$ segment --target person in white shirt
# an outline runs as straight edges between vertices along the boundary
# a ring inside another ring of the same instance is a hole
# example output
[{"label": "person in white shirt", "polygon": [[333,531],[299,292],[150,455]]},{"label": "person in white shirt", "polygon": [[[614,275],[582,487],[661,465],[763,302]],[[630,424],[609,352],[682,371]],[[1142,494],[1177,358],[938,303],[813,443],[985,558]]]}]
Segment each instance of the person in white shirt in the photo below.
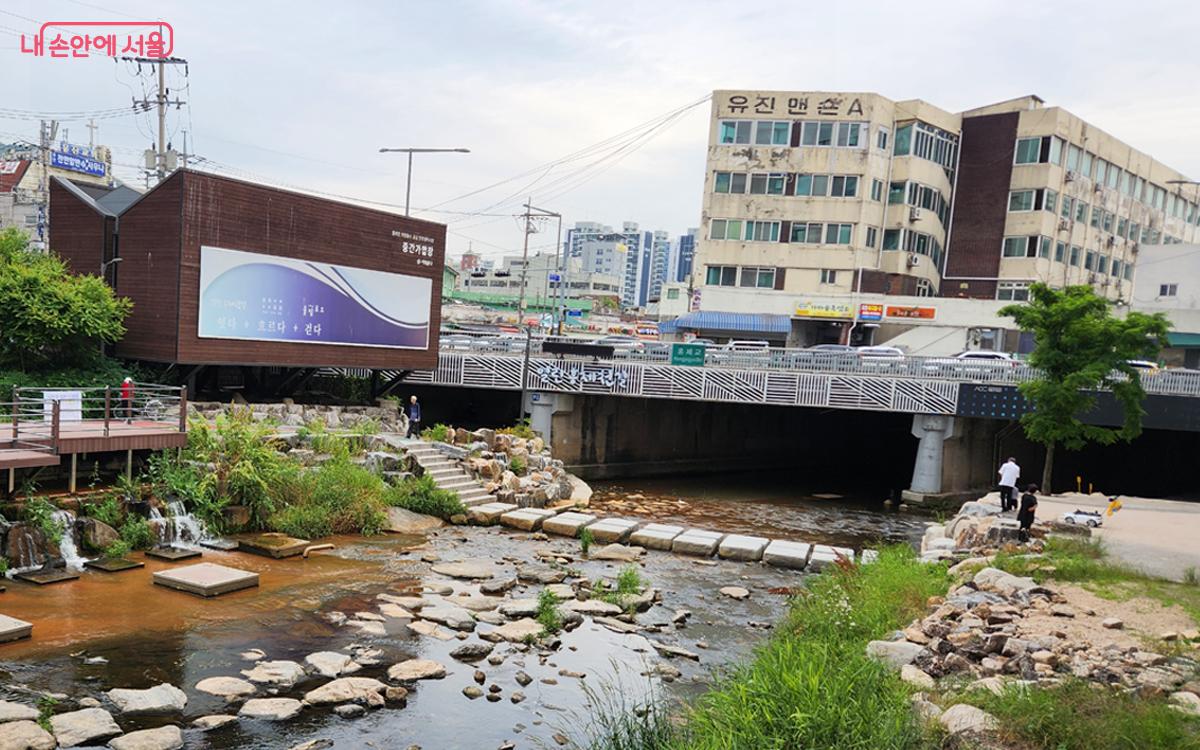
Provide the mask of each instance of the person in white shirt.
[{"label": "person in white shirt", "polygon": [[1000,477],[999,486],[1001,504],[1003,513],[1016,508],[1016,488],[1018,479],[1020,475],[1020,468],[1013,457],[1009,457],[1005,463],[999,468],[998,473]]}]

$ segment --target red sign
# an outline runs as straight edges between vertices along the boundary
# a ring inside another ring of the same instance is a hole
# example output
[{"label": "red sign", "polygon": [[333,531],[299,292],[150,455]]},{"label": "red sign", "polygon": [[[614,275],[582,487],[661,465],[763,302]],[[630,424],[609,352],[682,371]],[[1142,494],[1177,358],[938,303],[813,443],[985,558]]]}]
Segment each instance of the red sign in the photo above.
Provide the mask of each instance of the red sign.
[{"label": "red sign", "polygon": [[157,59],[169,58],[174,50],[174,28],[168,23],[160,21],[131,22],[127,21],[66,21],[42,23],[37,34],[29,38],[22,34],[20,52],[38,57],[65,58],[86,58],[93,54],[105,57],[124,55]]},{"label": "red sign", "polygon": [[929,320],[934,320],[936,317],[936,307],[914,306],[899,306],[887,305],[885,311],[885,316],[889,318]]},{"label": "red sign", "polygon": [[883,317],[884,309],[883,305],[879,304],[873,304],[865,303],[859,305],[859,319],[867,321],[878,321]]}]

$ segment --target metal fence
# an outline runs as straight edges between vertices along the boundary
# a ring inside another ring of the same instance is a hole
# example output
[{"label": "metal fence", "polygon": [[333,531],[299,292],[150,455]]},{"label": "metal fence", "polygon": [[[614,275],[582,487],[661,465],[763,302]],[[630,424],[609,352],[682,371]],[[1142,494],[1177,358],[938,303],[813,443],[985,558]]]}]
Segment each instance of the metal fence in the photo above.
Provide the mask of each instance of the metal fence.
[{"label": "metal fence", "polygon": [[9,417],[8,423],[0,433],[0,449],[43,452],[49,454],[53,453],[59,430],[59,408],[57,404],[52,406],[48,421],[40,405],[37,409],[22,401],[17,400],[7,403],[0,403],[0,410]]},{"label": "metal fence", "polygon": [[60,424],[57,436],[64,430],[75,431],[86,426],[87,431],[101,433],[106,437],[123,425],[130,425],[177,428],[181,432],[186,431],[186,388],[148,383],[134,383],[129,399],[123,396],[120,387],[24,387],[14,389],[14,414],[20,413],[21,424],[50,421],[55,413]]}]

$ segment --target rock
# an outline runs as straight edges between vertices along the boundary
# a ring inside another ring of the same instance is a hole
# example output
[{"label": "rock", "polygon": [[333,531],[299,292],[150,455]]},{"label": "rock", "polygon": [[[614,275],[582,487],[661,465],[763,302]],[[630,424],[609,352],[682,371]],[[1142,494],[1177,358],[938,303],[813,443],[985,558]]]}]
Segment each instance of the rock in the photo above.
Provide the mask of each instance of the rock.
[{"label": "rock", "polygon": [[667,658],[680,657],[686,658],[695,661],[699,661],[699,655],[695,653],[679,647],[669,645],[651,641],[651,645],[655,648],[658,653]]},{"label": "rock", "polygon": [[493,563],[485,561],[469,562],[439,563],[432,566],[433,572],[450,577],[471,580],[484,580],[494,578],[496,567]]},{"label": "rock", "polygon": [[920,694],[916,694],[912,696],[912,706],[914,711],[920,719],[926,722],[931,722],[939,720],[944,711],[937,705],[920,696]]},{"label": "rock", "polygon": [[110,526],[96,519],[88,517],[82,523],[81,536],[86,549],[102,551],[114,542],[120,540],[120,534]]},{"label": "rock", "polygon": [[336,652],[325,651],[311,654],[305,657],[305,663],[312,667],[317,674],[330,678],[335,678],[358,671],[360,667],[350,656]]},{"label": "rock", "polygon": [[[304,742],[292,746],[287,750],[327,750],[334,747],[334,741],[329,739],[321,738]],[[421,750],[419,746],[415,745],[411,745],[408,750]]]},{"label": "rock", "polygon": [[590,599],[588,600],[572,600],[562,604],[562,609],[569,611],[576,612],[582,615],[592,615],[609,616],[622,614],[623,610],[621,606],[597,599]]},{"label": "rock", "polygon": [[639,632],[644,629],[637,624],[624,622],[611,617],[601,616],[597,616],[592,619],[596,624],[600,625],[614,632],[626,634]]},{"label": "rock", "polygon": [[1179,638],[1179,633],[1175,631],[1166,631],[1160,634],[1160,639],[1166,642],[1176,642]]},{"label": "rock", "polygon": [[470,685],[462,689],[463,694],[470,699],[474,700],[482,696],[484,692],[481,688],[475,685]]},{"label": "rock", "polygon": [[110,741],[109,746],[113,750],[179,750],[184,746],[182,732],[178,726],[169,725],[151,729],[147,729],[131,732]]},{"label": "rock", "polygon": [[519,580],[526,583],[532,583],[545,585],[562,582],[566,577],[566,571],[548,566],[542,565],[525,565],[517,568],[517,575]]},{"label": "rock", "polygon": [[444,525],[442,520],[433,516],[415,513],[406,509],[397,507],[387,507],[385,511],[387,519],[383,530],[395,533],[419,535],[425,534]]},{"label": "rock", "polygon": [[19,721],[35,721],[39,715],[39,711],[34,707],[19,703],[4,700],[0,700],[0,723]]},{"label": "rock", "polygon": [[438,662],[426,659],[412,659],[392,665],[388,670],[388,678],[399,682],[429,679],[441,679],[447,674],[444,666]]},{"label": "rock", "polygon": [[258,661],[264,659],[266,656],[265,652],[260,649],[251,649],[240,653],[240,658],[247,661]]},{"label": "rock", "polygon": [[54,750],[58,744],[53,736],[33,721],[27,720],[15,720],[0,724],[0,749],[7,750]]},{"label": "rock", "polygon": [[451,657],[465,662],[476,661],[482,659],[488,656],[494,648],[494,644],[475,641],[462,644],[450,652]]},{"label": "rock", "polygon": [[282,661],[266,661],[260,662],[252,669],[240,672],[249,680],[256,683],[282,687],[292,687],[305,676],[305,669],[299,664],[292,661],[280,660]]},{"label": "rock", "polygon": [[526,697],[524,693],[520,691],[514,691],[510,696],[510,701],[514,704],[518,704],[524,701]]},{"label": "rock", "polygon": [[187,696],[183,691],[172,685],[163,683],[151,688],[141,690],[129,689],[112,689],[106,694],[122,714],[158,714],[182,711],[187,705]]},{"label": "rock", "polygon": [[600,561],[635,562],[645,554],[645,548],[637,546],[628,546],[617,543],[613,543],[592,551],[589,554],[590,559]]},{"label": "rock", "polygon": [[409,629],[420,634],[436,638],[440,640],[451,640],[455,637],[452,632],[442,627],[436,623],[425,621],[415,621],[408,625]]},{"label": "rock", "polygon": [[385,688],[384,697],[386,703],[396,705],[402,707],[407,703],[408,690],[400,686],[389,686]]},{"label": "rock", "polygon": [[922,646],[904,641],[871,641],[867,644],[866,651],[867,655],[894,668],[898,669],[904,665],[910,664],[926,649]]},{"label": "rock", "polygon": [[473,674],[473,678],[475,682],[481,685],[487,680],[486,675],[483,671],[476,669]]},{"label": "rock", "polygon": [[950,735],[969,733],[980,733],[992,731],[998,728],[999,724],[996,718],[976,707],[965,704],[956,704],[945,711],[938,720]]},{"label": "rock", "polygon": [[204,679],[196,684],[195,689],[201,692],[223,698],[227,701],[233,701],[246,696],[252,695],[257,692],[256,686],[248,681],[233,677],[218,676]]},{"label": "rock", "polygon": [[456,630],[467,632],[475,630],[476,622],[469,611],[456,605],[448,603],[440,603],[435,605],[423,607],[419,614],[422,619],[442,624]]},{"label": "rock", "polygon": [[463,608],[475,613],[489,611],[496,609],[498,603],[495,597],[476,595],[473,594],[466,596],[459,595],[452,598],[452,603]]},{"label": "rock", "polygon": [[362,701],[367,700],[367,693],[382,694],[387,685],[378,680],[365,677],[343,677],[334,680],[305,694],[304,701],[311,705],[326,705]]},{"label": "rock", "polygon": [[78,704],[81,708],[89,708],[102,707],[100,701],[89,696],[79,699]]},{"label": "rock", "polygon": [[1123,621],[1115,617],[1109,617],[1102,620],[1101,625],[1103,628],[1110,629],[1123,629],[1124,625]]},{"label": "rock", "polygon": [[721,594],[737,600],[742,600],[747,599],[750,595],[750,591],[744,587],[736,586],[726,586],[719,590]]},{"label": "rock", "polygon": [[518,671],[514,677],[515,680],[523,687],[528,686],[532,682],[532,678],[528,674],[523,671]]},{"label": "rock", "polygon": [[342,718],[355,718],[366,714],[366,708],[360,705],[351,703],[336,706],[333,710],[335,714]]},{"label": "rock", "polygon": [[480,592],[485,595],[492,595],[490,596],[502,595],[517,585],[517,578],[508,578],[497,581],[488,581],[480,584]]},{"label": "rock", "polygon": [[1074,609],[1066,605],[1060,604],[1056,604],[1051,607],[1051,614],[1054,616],[1068,618],[1074,618],[1076,615]]},{"label": "rock", "polygon": [[531,639],[539,638],[543,632],[543,628],[541,624],[530,618],[524,618],[506,624],[488,632],[481,633],[480,637],[486,640],[494,642],[505,641],[521,643]]},{"label": "rock", "polygon": [[1007,596],[1018,591],[1027,591],[1038,586],[1032,578],[1015,576],[999,569],[989,567],[981,570],[973,577],[972,581],[978,588],[986,590],[990,589]]},{"label": "rock", "polygon": [[55,715],[49,718],[52,730],[60,746],[65,748],[80,745],[94,744],[119,735],[122,731],[108,711],[100,708],[89,708]]},{"label": "rock", "polygon": [[403,608],[409,611],[415,611],[420,609],[424,606],[425,600],[418,596],[399,596],[385,593],[381,593],[376,596],[377,600],[393,604]]},{"label": "rock", "polygon": [[910,664],[903,664],[900,669],[900,677],[903,681],[912,685],[922,690],[933,690],[935,686],[935,680],[922,670]]},{"label": "rock", "polygon": [[409,611],[399,605],[389,602],[385,602],[379,605],[380,614],[388,618],[397,619],[413,619],[414,615]]},{"label": "rock", "polygon": [[211,731],[228,725],[237,722],[237,716],[217,714],[218,715],[209,715],[200,717],[192,721],[191,725],[195,728],[205,731]]},{"label": "rock", "polygon": [[255,698],[247,701],[241,708],[238,715],[243,718],[261,719],[271,721],[284,721],[295,717],[301,712],[303,705],[299,700],[288,698]]},{"label": "rock", "polygon": [[1182,712],[1189,715],[1196,716],[1200,716],[1200,697],[1191,692],[1182,691],[1171,694],[1169,699],[1172,705]]},{"label": "rock", "polygon": [[509,600],[498,607],[499,613],[511,619],[517,619],[529,617],[534,617],[538,611],[538,600],[531,598]]}]

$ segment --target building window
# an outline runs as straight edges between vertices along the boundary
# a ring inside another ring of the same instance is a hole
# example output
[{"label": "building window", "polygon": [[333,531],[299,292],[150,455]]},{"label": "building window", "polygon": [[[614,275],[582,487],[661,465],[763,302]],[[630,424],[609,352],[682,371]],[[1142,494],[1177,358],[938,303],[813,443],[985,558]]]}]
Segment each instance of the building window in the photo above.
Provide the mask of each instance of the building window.
[{"label": "building window", "polygon": [[1066,244],[1063,242],[1056,242],[1055,247],[1054,258],[1055,262],[1063,263],[1064,262],[1066,250]]},{"label": "building window", "polygon": [[1068,146],[1068,149],[1066,163],[1066,168],[1071,171],[1078,171],[1081,152],[1080,148],[1072,144]]},{"label": "building window", "polygon": [[737,267],[733,266],[707,266],[706,284],[712,286],[727,286],[731,287],[736,285],[737,271]]},{"label": "building window", "polygon": [[786,121],[758,121],[756,125],[755,138],[755,145],[789,145],[789,136],[791,123]]},{"label": "building window", "polygon": [[1093,209],[1091,216],[1090,226],[1099,230],[1104,212],[1105,211],[1098,206]]},{"label": "building window", "polygon": [[1032,258],[1040,256],[1048,258],[1049,252],[1050,238],[1037,236],[1022,236],[1018,237],[1005,237],[1003,245],[1003,257],[1023,257]]},{"label": "building window", "polygon": [[817,244],[821,242],[823,226],[821,223],[792,222],[790,241],[794,243]]},{"label": "building window", "polygon": [[711,223],[710,234],[710,239],[717,240],[739,240],[743,239],[742,232],[743,221],[739,220],[712,219]]},{"label": "building window", "polygon": [[1041,146],[1041,138],[1022,138],[1017,141],[1015,163],[1020,164],[1037,163]]},{"label": "building window", "polygon": [[1177,296],[1177,283],[1173,283],[1169,284],[1164,284],[1160,285],[1158,297],[1173,297]]},{"label": "building window", "polygon": [[877,229],[874,227],[868,227],[866,231],[866,245],[871,248],[876,248],[877,233]]},{"label": "building window", "polygon": [[1068,196],[1063,196],[1061,211],[1061,216],[1065,219],[1071,219],[1073,214],[1074,204],[1074,199]]},{"label": "building window", "polygon": [[886,150],[888,146],[889,132],[888,128],[880,127],[877,133],[877,149]]},{"label": "building window", "polygon": [[820,174],[812,175],[812,196],[828,196],[829,175]]},{"label": "building window", "polygon": [[837,271],[830,269],[820,269],[820,284],[828,284],[832,285],[837,283]]},{"label": "building window", "polygon": [[900,241],[900,229],[884,229],[883,236],[882,250],[898,250]]},{"label": "building window", "polygon": [[851,244],[853,224],[841,224],[831,223],[826,225],[825,238],[825,244]]},{"label": "building window", "polygon": [[1080,266],[1081,247],[1072,245],[1070,248],[1069,265],[1076,267]]},{"label": "building window", "polygon": [[1079,168],[1079,174],[1090,178],[1094,156],[1089,152],[1084,151],[1081,156]]},{"label": "building window", "polygon": [[837,146],[853,148],[860,146],[860,136],[865,124],[857,122],[838,122],[837,142]]},{"label": "building window", "polygon": [[742,287],[774,289],[775,268],[742,267],[739,286]]},{"label": "building window", "polygon": [[1096,251],[1088,250],[1085,255],[1084,268],[1089,271],[1094,271],[1096,264]]},{"label": "building window", "polygon": [[714,189],[714,193],[730,193],[730,173],[726,172],[716,172],[715,176]]},{"label": "building window", "polygon": [[1025,282],[1010,282],[1002,281],[998,283],[997,295],[997,299],[1008,301],[1027,301],[1029,298],[1029,284]]},{"label": "building window", "polygon": [[1042,136],[1038,137],[1022,138],[1017,140],[1014,164],[1051,163],[1061,166],[1064,141],[1056,136]]},{"label": "building window", "polygon": [[1114,278],[1120,278],[1122,270],[1122,261],[1116,258],[1112,259],[1111,274]]},{"label": "building window", "polygon": [[719,131],[719,140],[721,144],[749,144],[751,140],[752,121],[721,121]]},{"label": "building window", "polygon": [[1128,234],[1127,236],[1130,241],[1136,242],[1139,240],[1140,232],[1140,225],[1135,222],[1130,222]]},{"label": "building window", "polygon": [[1124,238],[1128,235],[1128,220],[1123,217],[1119,217],[1117,224],[1117,236]]},{"label": "building window", "polygon": [[1127,280],[1132,280],[1133,270],[1133,263],[1126,263],[1124,269],[1124,278]]},{"label": "building window", "polygon": [[858,177],[850,175],[846,176],[834,175],[831,181],[831,196],[836,197],[855,197],[857,194],[857,187]]},{"label": "building window", "polygon": [[903,204],[906,200],[906,182],[901,181],[899,182],[891,182],[889,187],[888,200],[888,204]]},{"label": "building window", "polygon": [[1075,221],[1082,223],[1087,221],[1089,205],[1081,200],[1076,200],[1076,212]]},{"label": "building window", "polygon": [[1103,231],[1111,233],[1113,229],[1113,224],[1114,214],[1111,212],[1105,211],[1103,217]]},{"label": "building window", "polygon": [[1097,271],[1101,274],[1108,274],[1109,256],[1105,255],[1101,255],[1098,259]]},{"label": "building window", "polygon": [[1051,189],[1046,189],[1044,192],[1044,199],[1042,209],[1051,213],[1056,213],[1058,208],[1058,192]]},{"label": "building window", "polygon": [[1019,191],[1011,191],[1009,201],[1009,212],[1019,212],[1032,211],[1034,207],[1036,192],[1035,190],[1023,190]]},{"label": "building window", "polygon": [[752,174],[750,178],[750,194],[761,194],[780,195],[784,194],[786,175],[782,173],[763,174]]},{"label": "building window", "polygon": [[666,298],[669,300],[676,300],[679,298],[679,294],[680,290],[677,288],[670,288],[666,290]]},{"label": "building window", "polygon": [[775,242],[779,241],[780,222],[774,221],[747,221],[745,224],[745,241],[766,241]]},{"label": "building window", "polygon": [[882,200],[883,194],[883,181],[876,179],[872,179],[871,194],[871,199],[878,202]]}]

